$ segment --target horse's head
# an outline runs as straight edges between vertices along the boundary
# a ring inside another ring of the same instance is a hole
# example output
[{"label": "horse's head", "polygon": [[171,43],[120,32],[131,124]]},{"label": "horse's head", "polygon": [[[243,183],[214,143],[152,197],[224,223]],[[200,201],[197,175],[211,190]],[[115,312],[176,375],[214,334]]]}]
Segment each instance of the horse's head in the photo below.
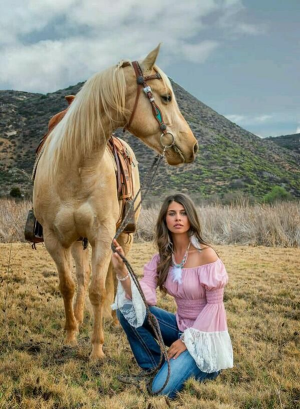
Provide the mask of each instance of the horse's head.
[{"label": "horse's head", "polygon": [[[159,45],[156,49],[149,53],[149,55],[133,69],[133,66],[125,63],[123,65],[127,85],[126,100],[126,107],[129,113],[126,128],[150,147],[159,153],[163,152],[165,146],[169,146],[165,151],[167,162],[171,165],[175,165],[193,162],[198,148],[198,143],[185,119],[183,117],[180,111],[170,82],[168,78],[155,64],[156,59],[159,52]],[[148,96],[144,85],[151,86],[150,94],[148,88]],[[137,71],[141,68],[142,74]],[[161,78],[152,78],[156,76]],[[164,123],[167,129],[164,129]]]}]

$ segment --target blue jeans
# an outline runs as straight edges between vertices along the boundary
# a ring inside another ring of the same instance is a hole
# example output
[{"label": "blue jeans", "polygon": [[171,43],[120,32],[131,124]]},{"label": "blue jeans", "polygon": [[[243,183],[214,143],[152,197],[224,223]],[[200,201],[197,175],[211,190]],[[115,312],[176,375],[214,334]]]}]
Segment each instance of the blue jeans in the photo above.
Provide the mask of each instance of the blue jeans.
[{"label": "blue jeans", "polygon": [[[143,326],[136,328],[132,327],[124,317],[120,310],[117,310],[118,319],[126,334],[133,353],[138,364],[143,370],[150,370],[158,364],[160,359],[160,348],[154,337],[153,331],[146,318]],[[201,382],[207,379],[215,379],[221,371],[210,373],[204,373],[198,367],[189,352],[186,350],[175,359],[170,360],[171,375],[168,382],[160,394],[169,396],[170,398],[174,398],[178,392],[182,389],[186,380],[192,377]],[[165,345],[169,347],[174,342],[179,339],[182,333],[178,328],[175,315],[157,307],[150,307],[150,311],[157,318]],[[158,391],[163,385],[167,377],[168,371],[168,365],[165,361],[154,379],[152,385],[152,392]]]}]

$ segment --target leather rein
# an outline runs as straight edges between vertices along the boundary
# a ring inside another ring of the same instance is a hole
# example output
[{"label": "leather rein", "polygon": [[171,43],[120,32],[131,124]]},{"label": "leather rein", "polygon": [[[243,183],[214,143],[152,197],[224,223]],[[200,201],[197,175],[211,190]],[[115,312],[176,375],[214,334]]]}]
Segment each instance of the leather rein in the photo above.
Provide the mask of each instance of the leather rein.
[{"label": "leather rein", "polygon": [[[122,130],[125,131],[131,124],[135,114],[142,88],[150,102],[152,107],[152,111],[162,133],[160,137],[160,142],[163,148],[163,152],[155,157],[150,169],[146,176],[144,177],[143,184],[145,191],[144,197],[140,201],[134,210],[134,205],[138,197],[142,190],[142,188],[139,189],[131,203],[129,208],[126,213],[123,220],[116,233],[113,239],[117,239],[124,229],[131,212],[136,212],[147,195],[155,177],[160,164],[165,155],[166,150],[172,148],[180,155],[185,163],[184,156],[175,143],[175,137],[171,132],[167,131],[167,127],[163,120],[162,114],[156,103],[150,86],[148,86],[146,81],[157,79],[163,79],[159,73],[148,76],[144,76],[141,68],[138,62],[134,61],[132,65],[135,71],[137,82],[137,92],[133,110],[129,120]],[[161,353],[159,364],[143,376],[147,377],[151,377],[147,382],[147,388],[149,393],[153,395],[160,393],[164,389],[168,382],[171,374],[170,363],[157,318],[152,314],[150,310],[136,275],[127,259],[117,251],[112,240],[111,247],[112,251],[117,253],[121,258],[125,264],[133,282],[136,286],[145,305],[147,318],[149,323],[153,330],[156,339],[160,347]],[[165,359],[168,366],[168,372],[167,377],[163,385],[158,391],[152,392],[151,387],[151,381],[162,365]],[[138,380],[132,375],[129,381],[127,377],[118,376],[118,379],[123,382],[134,384],[139,387]],[[169,144],[164,146],[163,139],[166,135],[170,135],[173,141]]]}]

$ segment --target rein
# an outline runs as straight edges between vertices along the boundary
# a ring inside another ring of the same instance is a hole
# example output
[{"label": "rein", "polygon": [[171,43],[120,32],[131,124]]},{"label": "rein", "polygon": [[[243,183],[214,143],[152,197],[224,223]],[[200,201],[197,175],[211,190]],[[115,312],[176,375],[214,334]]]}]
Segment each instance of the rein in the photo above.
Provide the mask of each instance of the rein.
[{"label": "rein", "polygon": [[[185,161],[182,153],[176,145],[174,136],[171,132],[167,131],[167,127],[163,120],[162,114],[155,102],[152,92],[151,87],[147,85],[146,81],[154,79],[161,79],[162,77],[158,72],[153,75],[144,77],[142,70],[138,62],[134,61],[132,64],[137,78],[137,92],[133,110],[129,119],[123,130],[124,132],[131,125],[138,103],[142,88],[150,102],[152,107],[152,111],[162,133],[160,137],[160,142],[163,148],[162,154],[155,157],[150,169],[143,181],[143,185],[146,186],[144,196],[140,201],[134,211],[134,205],[138,197],[142,190],[142,188],[139,189],[131,203],[125,215],[123,220],[116,233],[113,239],[117,239],[124,229],[131,212],[135,212],[138,210],[148,193],[156,175],[160,164],[165,155],[166,150],[172,148],[183,158],[183,162]],[[145,305],[147,318],[149,323],[153,330],[156,339],[160,347],[161,354],[159,364],[144,375],[151,377],[147,384],[147,390],[152,395],[160,393],[164,389],[168,382],[170,377],[170,363],[157,318],[151,312],[146,300],[138,279],[126,257],[119,253],[112,242],[111,247],[112,251],[117,253],[121,258],[125,264],[133,282],[136,286]],[[151,387],[151,382],[155,375],[161,367],[163,363],[163,357],[168,364],[168,372],[166,380],[161,388],[157,392],[152,392]],[[172,139],[171,143],[166,146],[163,142],[165,135],[170,135]],[[122,382],[137,384],[134,380],[133,375],[130,380],[119,378]]]}]

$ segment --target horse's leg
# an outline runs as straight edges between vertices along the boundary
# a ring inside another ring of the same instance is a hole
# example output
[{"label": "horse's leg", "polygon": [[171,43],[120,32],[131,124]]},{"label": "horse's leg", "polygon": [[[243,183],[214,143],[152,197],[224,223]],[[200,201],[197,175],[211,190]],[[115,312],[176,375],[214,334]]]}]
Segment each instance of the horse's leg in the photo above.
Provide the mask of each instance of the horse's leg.
[{"label": "horse's leg", "polygon": [[75,290],[75,284],[72,275],[71,248],[64,248],[54,235],[48,231],[44,234],[45,240],[45,246],[55,262],[58,270],[59,278],[59,288],[63,298],[65,310],[66,320],[65,328],[66,332],[66,343],[69,345],[77,345],[76,335],[78,331],[78,325],[75,317],[72,303]]},{"label": "horse's leg", "polygon": [[106,289],[105,287],[108,268],[111,257],[110,241],[107,241],[107,237],[113,237],[113,229],[112,231],[108,231],[102,239],[98,239],[94,244],[92,242],[92,275],[89,290],[89,297],[93,308],[94,316],[94,325],[92,337],[92,345],[91,360],[96,360],[104,358],[103,347],[104,340],[103,325],[103,309],[106,298]]},{"label": "horse's leg", "polygon": [[110,261],[107,274],[105,288],[106,286],[106,297],[104,307],[104,317],[110,319],[114,318],[113,319],[113,324],[117,324],[118,322],[116,315],[111,309],[111,304],[113,303],[117,286],[117,281],[116,276],[114,272],[113,266],[111,261]]},{"label": "horse's leg", "polygon": [[81,324],[83,321],[86,291],[88,286],[90,276],[89,253],[88,248],[84,249],[81,241],[76,241],[72,246],[72,254],[75,261],[76,266],[77,288],[77,292],[76,299],[74,305],[74,313],[78,323]]}]

